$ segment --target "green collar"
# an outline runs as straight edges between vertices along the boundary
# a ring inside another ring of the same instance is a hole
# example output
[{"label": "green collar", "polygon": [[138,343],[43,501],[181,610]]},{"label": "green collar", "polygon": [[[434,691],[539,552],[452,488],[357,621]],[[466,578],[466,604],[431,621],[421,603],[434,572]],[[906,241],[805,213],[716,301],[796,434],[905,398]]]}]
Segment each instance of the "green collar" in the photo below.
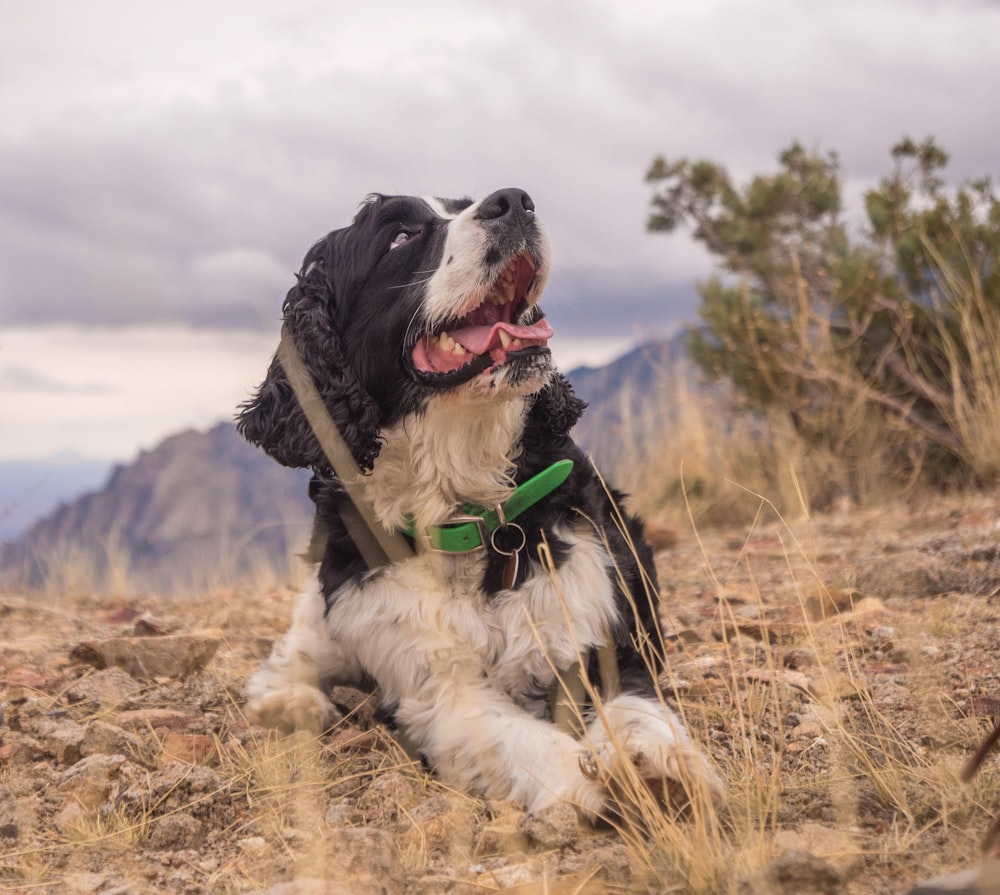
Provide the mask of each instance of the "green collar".
[{"label": "green collar", "polygon": [[[574,461],[566,459],[554,463],[519,486],[505,502],[494,509],[465,505],[462,513],[446,524],[427,527],[425,544],[434,550],[451,553],[461,553],[474,551],[490,544],[493,533],[510,523],[513,519],[559,487],[570,476]],[[405,528],[400,529],[407,535],[417,538],[417,531],[411,519]]]}]

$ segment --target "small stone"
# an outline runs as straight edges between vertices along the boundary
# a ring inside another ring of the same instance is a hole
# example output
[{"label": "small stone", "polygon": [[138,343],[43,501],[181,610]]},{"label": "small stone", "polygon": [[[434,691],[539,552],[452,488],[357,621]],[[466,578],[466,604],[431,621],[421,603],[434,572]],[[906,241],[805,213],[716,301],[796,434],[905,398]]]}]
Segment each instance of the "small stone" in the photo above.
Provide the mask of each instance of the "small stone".
[{"label": "small stone", "polygon": [[897,636],[896,629],[890,626],[880,626],[875,628],[870,632],[869,636],[875,646],[880,649],[885,650],[891,649]]},{"label": "small stone", "polygon": [[142,685],[120,668],[108,668],[83,676],[66,689],[66,699],[73,703],[89,703],[101,709],[112,708],[125,702],[127,698],[141,689]]},{"label": "small stone", "polygon": [[940,557],[914,550],[908,550],[874,559],[858,572],[857,583],[860,590],[883,598],[892,597],[920,598],[964,590],[969,584],[969,573],[959,565],[950,563]]},{"label": "small stone", "polygon": [[180,634],[155,637],[120,637],[99,641],[87,641],[76,646],[70,653],[71,659],[104,668],[116,667],[122,669],[134,678],[145,680],[162,677],[174,679],[184,678],[205,667],[215,654],[221,643],[221,637],[205,634]]},{"label": "small stone", "polygon": [[350,800],[345,798],[330,804],[324,818],[325,822],[331,826],[353,826],[364,822],[364,815]]},{"label": "small stone", "polygon": [[798,738],[817,738],[823,736],[823,728],[817,723],[808,721],[804,721],[796,725],[791,732],[792,736]]},{"label": "small stone", "polygon": [[813,666],[817,664],[817,657],[813,650],[806,648],[795,648],[787,651],[782,658],[782,663],[784,667],[795,670]]},{"label": "small stone", "polygon": [[174,813],[158,819],[153,825],[150,835],[150,845],[153,849],[165,851],[175,851],[185,849],[196,849],[203,841],[205,832],[203,823],[189,814],[185,813]]},{"label": "small stone", "polygon": [[336,754],[351,752],[368,752],[378,747],[379,739],[377,732],[373,730],[365,730],[352,726],[345,726],[334,734],[325,747],[329,751]]},{"label": "small stone", "polygon": [[182,730],[198,720],[193,716],[183,711],[168,709],[154,708],[125,711],[118,714],[115,720],[117,726],[127,730],[145,731],[160,728],[171,730]]},{"label": "small stone", "polygon": [[469,859],[472,855],[475,838],[476,818],[471,802],[466,798],[434,796],[420,804],[409,814],[410,826],[402,835],[403,849],[421,850],[430,857],[450,862]]},{"label": "small stone", "polygon": [[389,771],[376,776],[357,800],[356,807],[365,819],[365,823],[384,826],[394,823],[423,801],[423,792],[412,774],[408,775],[397,771]]},{"label": "small stone", "polygon": [[738,895],[841,895],[843,876],[828,862],[810,853],[798,850],[790,850],[781,854],[769,864],[750,877],[741,881]]},{"label": "small stone", "polygon": [[863,857],[864,849],[859,833],[840,827],[835,827],[813,822],[802,823],[796,830],[779,830],[775,837],[775,850],[791,853],[797,852],[809,854],[828,862],[840,873],[847,876],[857,869]]},{"label": "small stone", "polygon": [[485,825],[475,846],[474,853],[477,857],[500,856],[507,856],[520,853],[527,854],[531,849],[531,839],[522,827],[525,817],[525,812],[513,803],[495,802],[492,820]]},{"label": "small stone", "polygon": [[7,691],[7,699],[12,700],[22,699],[22,692],[25,698],[35,692],[43,689],[47,681],[46,677],[33,668],[22,666],[7,672],[0,681],[0,685]]},{"label": "small stone", "polygon": [[85,808],[96,808],[107,799],[122,765],[126,760],[126,756],[119,754],[115,755],[95,754],[83,758],[63,773],[59,785],[60,791],[70,793]]},{"label": "small stone", "polygon": [[143,742],[133,734],[107,722],[95,720],[87,725],[80,747],[80,755],[84,757],[97,754],[108,755],[126,755],[148,763],[147,748]]},{"label": "small stone", "polygon": [[20,834],[20,824],[16,798],[11,790],[7,787],[0,787],[0,839],[17,839]]},{"label": "small stone", "polygon": [[237,841],[237,845],[241,853],[249,858],[258,859],[262,858],[267,853],[268,845],[267,841],[264,837],[258,836],[254,836],[241,839]]},{"label": "small stone", "polygon": [[562,848],[573,844],[579,836],[579,821],[576,809],[567,803],[560,802],[538,812],[525,815],[522,824],[522,830],[539,846],[549,849]]},{"label": "small stone", "polygon": [[203,764],[217,757],[217,744],[214,738],[203,734],[172,732],[166,736],[163,747],[162,760],[184,762],[190,764]]},{"label": "small stone", "polygon": [[43,718],[37,720],[33,726],[35,735],[45,752],[55,758],[59,764],[71,765],[77,762],[82,756],[81,748],[84,737],[84,728],[80,725],[67,719],[57,719],[53,720]]}]

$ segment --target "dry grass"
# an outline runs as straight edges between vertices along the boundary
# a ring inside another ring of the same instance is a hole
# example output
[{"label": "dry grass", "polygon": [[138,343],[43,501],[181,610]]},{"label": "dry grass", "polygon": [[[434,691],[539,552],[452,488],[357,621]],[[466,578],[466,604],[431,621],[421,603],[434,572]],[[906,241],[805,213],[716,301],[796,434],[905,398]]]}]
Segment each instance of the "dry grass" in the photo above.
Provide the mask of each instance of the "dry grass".
[{"label": "dry grass", "polygon": [[[874,659],[860,594],[843,601],[853,560],[831,567],[830,550],[870,550],[871,533],[913,527],[905,505],[855,512],[857,522],[833,522],[810,513],[800,478],[789,473],[785,502],[765,500],[763,491],[722,483],[740,498],[744,524],[723,529],[704,526],[702,496],[681,490],[675,518],[682,540],[663,574],[666,632],[673,636],[682,607],[711,608],[711,637],[662,644],[670,658],[659,695],[680,710],[694,738],[708,753],[727,785],[726,805],[715,811],[707,794],[692,786],[687,812],[663,811],[628,761],[618,763],[608,783],[625,807],[615,827],[631,856],[631,881],[602,877],[599,866],[509,886],[470,873],[477,860],[468,837],[496,807],[450,791],[415,765],[387,738],[366,752],[331,752],[328,737],[218,734],[217,789],[202,798],[225,794],[243,809],[223,828],[210,831],[222,861],[198,871],[192,890],[227,895],[265,889],[277,879],[328,878],[364,840],[343,839],[344,831],[382,829],[392,838],[393,858],[404,880],[440,881],[442,890],[553,893],[632,892],[741,893],[741,886],[791,847],[813,852],[841,869],[846,893],[903,892],[913,879],[977,860],[979,840],[997,809],[1000,765],[992,758],[969,784],[961,781],[963,763],[988,730],[988,721],[958,714],[954,665],[919,649],[930,637],[959,656],[974,632],[997,618],[986,594],[906,603],[875,623],[891,626],[907,657],[898,684],[886,689],[873,666],[901,660]],[[44,841],[0,852],[0,886],[12,892],[53,891],[54,880],[92,868],[95,852],[111,867],[145,861],[156,824],[192,808],[169,805],[169,792],[146,804],[89,808],[46,833]],[[189,626],[214,626],[226,632],[228,655],[211,673],[232,696],[220,711],[235,725],[241,718],[241,681],[257,660],[247,643],[260,633],[277,633],[286,623],[289,597],[265,598],[262,591],[231,589],[211,600],[173,607]],[[958,499],[940,509],[926,531],[972,547],[976,538],[953,530],[963,502]],[[421,817],[421,805],[437,795],[450,801],[447,824]],[[56,615],[85,618],[95,599],[62,597]],[[783,663],[792,649],[805,649],[814,657],[799,679]],[[370,793],[376,781],[398,781],[378,803]],[[966,663],[970,668],[996,662],[990,651]],[[997,502],[979,502],[985,519],[995,519]],[[11,770],[0,770],[0,785],[12,784]],[[440,839],[458,828],[450,850]],[[804,724],[815,726],[806,737],[792,729]],[[701,677],[691,670],[710,661],[709,671]],[[108,611],[117,601],[103,597],[97,604]],[[343,819],[331,806],[350,806]]]}]

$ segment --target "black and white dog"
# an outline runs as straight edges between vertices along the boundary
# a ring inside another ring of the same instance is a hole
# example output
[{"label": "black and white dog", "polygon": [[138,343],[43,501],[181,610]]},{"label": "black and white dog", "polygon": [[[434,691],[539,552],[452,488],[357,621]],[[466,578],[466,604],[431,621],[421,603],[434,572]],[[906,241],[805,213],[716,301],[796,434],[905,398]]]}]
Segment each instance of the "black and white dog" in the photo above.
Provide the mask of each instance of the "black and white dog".
[{"label": "black and white dog", "polygon": [[[323,729],[339,716],[327,695],[330,685],[376,683],[393,721],[443,779],[487,796],[522,801],[533,811],[563,799],[594,815],[612,807],[600,773],[622,749],[647,781],[722,791],[718,778],[652,685],[662,660],[652,559],[638,520],[622,515],[569,433],[585,406],[552,366],[547,343],[553,331],[537,305],[549,272],[549,244],[530,197],[519,189],[503,189],[480,201],[376,195],[367,199],[350,226],[331,233],[310,250],[283,307],[286,327],[326,406],[363,470],[363,491],[385,529],[406,532],[417,550],[410,559],[368,570],[341,517],[344,493],[293,394],[281,363],[275,358],[260,389],[238,414],[241,433],[286,466],[311,468],[319,543],[315,578],[299,599],[290,630],[248,685],[249,714],[266,725]],[[620,681],[605,688],[580,740],[552,724],[547,697],[554,678],[580,659],[596,685],[600,647],[616,655]]]}]

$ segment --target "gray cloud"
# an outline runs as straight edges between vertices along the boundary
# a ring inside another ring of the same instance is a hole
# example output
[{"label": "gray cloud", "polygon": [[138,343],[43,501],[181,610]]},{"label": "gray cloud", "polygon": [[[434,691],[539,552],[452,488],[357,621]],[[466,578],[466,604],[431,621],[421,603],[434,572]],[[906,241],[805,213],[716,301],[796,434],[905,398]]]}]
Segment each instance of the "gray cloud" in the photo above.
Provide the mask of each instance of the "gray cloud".
[{"label": "gray cloud", "polygon": [[76,8],[41,0],[24,11],[8,11],[0,51],[0,103],[10,110],[0,128],[0,321],[10,326],[52,322],[119,324],[167,320],[203,326],[274,327],[283,294],[310,242],[347,221],[368,191],[483,195],[500,186],[518,184],[531,191],[553,234],[557,268],[549,293],[549,314],[572,334],[622,334],[694,313],[693,280],[707,272],[706,259],[688,240],[647,236],[644,170],[655,154],[717,158],[742,176],[767,168],[792,139],[839,151],[857,192],[887,169],[889,147],[902,135],[935,133],[953,156],[956,176],[979,176],[996,166],[991,110],[1000,63],[988,42],[1000,19],[989,3],[848,2],[821,7],[780,0],[757,4],[570,3],[444,4],[435,11],[386,0],[375,15],[330,4],[285,4],[212,2],[171,4],[169,15],[152,6],[102,0]]},{"label": "gray cloud", "polygon": [[37,371],[15,365],[9,365],[0,369],[0,389],[8,390],[8,393],[15,392],[39,393],[53,395],[108,395],[117,393],[117,389],[107,383],[95,382],[69,382],[51,377]]}]

